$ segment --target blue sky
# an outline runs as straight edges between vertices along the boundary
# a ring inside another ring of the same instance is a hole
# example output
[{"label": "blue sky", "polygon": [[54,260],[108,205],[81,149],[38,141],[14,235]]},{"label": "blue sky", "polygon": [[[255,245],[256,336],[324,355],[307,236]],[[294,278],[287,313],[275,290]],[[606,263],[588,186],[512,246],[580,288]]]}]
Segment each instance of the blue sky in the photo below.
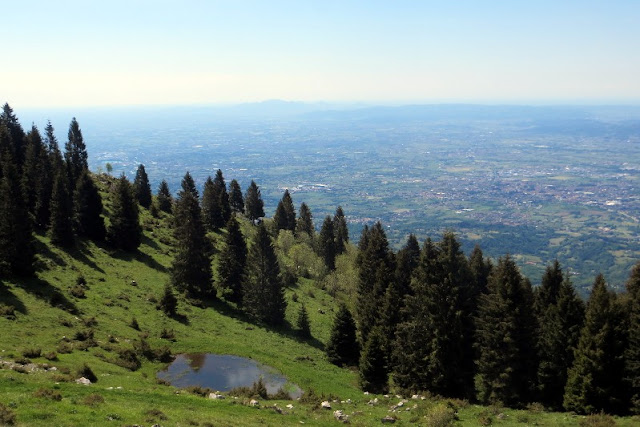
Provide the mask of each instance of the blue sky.
[{"label": "blue sky", "polygon": [[603,103],[640,104],[640,0],[578,1],[428,1],[422,0],[356,1],[264,0],[205,1],[185,0],[38,1],[22,0],[3,3],[0,37],[3,41],[0,68],[0,95],[14,107],[174,104],[222,104],[278,99],[306,101],[393,103],[439,102],[514,103]]}]

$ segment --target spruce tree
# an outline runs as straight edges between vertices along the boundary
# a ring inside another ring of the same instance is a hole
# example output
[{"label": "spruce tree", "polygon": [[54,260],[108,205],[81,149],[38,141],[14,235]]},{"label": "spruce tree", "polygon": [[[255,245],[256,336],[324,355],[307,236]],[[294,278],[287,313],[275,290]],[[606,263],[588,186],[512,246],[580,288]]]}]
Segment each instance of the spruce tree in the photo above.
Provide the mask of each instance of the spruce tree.
[{"label": "spruce tree", "polygon": [[207,230],[214,231],[223,227],[224,225],[220,203],[219,187],[215,185],[213,179],[209,176],[205,182],[203,190],[202,203],[202,218]]},{"label": "spruce tree", "polygon": [[56,138],[54,132],[54,128],[49,120],[45,128],[45,142],[47,146],[51,167],[52,167],[52,175],[54,178],[57,173],[62,171],[66,172],[63,156]]},{"label": "spruce tree", "polygon": [[74,117],[69,125],[68,140],[65,145],[65,151],[64,156],[67,168],[69,186],[75,186],[76,181],[84,170],[88,169],[88,156],[80,127],[75,117]]},{"label": "spruce tree", "polygon": [[488,288],[488,281],[492,268],[491,260],[485,260],[481,249],[479,245],[475,245],[469,257],[469,266],[471,270],[472,278],[475,292],[476,310],[480,295],[486,293]]},{"label": "spruce tree", "polygon": [[0,147],[2,151],[8,150],[17,168],[18,175],[20,173],[24,162],[26,149],[25,142],[25,133],[17,118],[9,104],[5,103],[0,114],[0,124],[4,124],[8,132],[9,138],[5,138],[3,143]]},{"label": "spruce tree", "polygon": [[218,265],[218,279],[227,300],[234,302],[240,305],[242,302],[242,281],[246,263],[247,253],[247,247],[238,222],[233,215],[226,224],[227,232],[225,236],[225,245],[220,253]]},{"label": "spruce tree", "polygon": [[222,172],[219,168],[214,179],[214,183],[218,190],[217,192],[218,196],[218,203],[220,211],[221,223],[222,228],[231,217],[231,209],[229,201],[229,196],[227,190],[226,184]]},{"label": "spruce tree", "polygon": [[158,209],[164,212],[170,213],[172,209],[173,202],[173,198],[171,194],[166,180],[162,180],[159,186],[156,198],[157,204]]},{"label": "spruce tree", "polygon": [[488,293],[481,295],[477,320],[476,343],[478,352],[477,369],[477,390],[480,401],[486,403],[502,403],[509,406],[521,405],[530,401],[534,390],[536,369],[535,360],[535,319],[532,314],[533,304],[533,294],[529,282],[522,277],[512,258],[508,255],[499,260],[489,280]]},{"label": "spruce tree", "polygon": [[311,338],[310,324],[308,314],[306,308],[304,304],[302,304],[299,310],[296,324],[298,331],[299,336],[305,339]]},{"label": "spruce tree", "polygon": [[[32,274],[34,270],[33,266],[35,251],[31,223],[24,199],[17,170],[11,154],[8,149],[3,153],[2,174],[0,181],[0,277],[10,273],[26,276]],[[4,127],[0,122],[0,134]]]},{"label": "spruce tree", "polygon": [[640,414],[640,262],[637,262],[633,268],[629,279],[626,285],[630,299],[628,335],[628,345],[625,354],[625,375],[629,384],[631,400],[631,411],[636,414]]},{"label": "spruce tree", "polygon": [[152,201],[152,196],[151,189],[147,174],[144,165],[140,164],[137,170],[133,185],[134,192],[137,200],[140,205],[145,208],[150,208]]},{"label": "spruce tree", "polygon": [[387,361],[383,345],[384,341],[380,329],[376,327],[372,329],[366,341],[361,354],[359,364],[359,372],[360,386],[362,390],[377,394],[386,393],[388,390],[388,378]]},{"label": "spruce tree", "polygon": [[50,219],[49,234],[53,244],[64,247],[69,247],[74,244],[73,223],[73,204],[71,195],[68,186],[68,180],[67,176],[63,171],[56,175],[53,186],[51,203],[50,207],[51,211]]},{"label": "spruce tree", "polygon": [[210,243],[207,238],[205,228],[202,220],[201,211],[198,200],[194,195],[189,184],[190,175],[187,173],[183,179],[182,186],[183,190],[179,194],[175,204],[174,215],[175,226],[174,231],[177,252],[172,263],[170,274],[172,283],[175,288],[191,297],[200,298],[215,298],[215,291],[213,285],[211,262],[210,256],[211,250]]},{"label": "spruce tree", "polygon": [[107,238],[111,245],[117,248],[127,251],[135,251],[141,243],[142,235],[142,229],[139,222],[139,215],[138,204],[133,193],[132,186],[124,174],[117,180],[111,195],[111,202],[110,224],[107,233]]},{"label": "spruce tree", "polygon": [[[22,185],[25,196],[25,200],[27,208],[34,218],[36,217],[36,205],[42,205],[42,203],[47,203],[47,209],[49,200],[41,200],[45,195],[41,187],[45,185],[51,185],[51,179],[48,175],[50,174],[51,170],[47,161],[48,159],[45,146],[41,136],[36,126],[33,124],[31,129],[27,134],[25,138],[25,158],[22,171]],[[48,196],[50,199],[50,192]]]},{"label": "spruce tree", "polygon": [[251,220],[255,220],[261,218],[265,216],[264,209],[264,204],[261,197],[261,193],[256,183],[252,180],[245,194],[245,213],[247,217]]},{"label": "spruce tree", "polygon": [[313,221],[313,217],[310,209],[306,203],[302,202],[300,206],[299,215],[296,225],[296,229],[295,231],[297,235],[305,233],[311,237],[313,237],[315,231]]},{"label": "spruce tree", "polygon": [[589,414],[603,411],[609,413],[620,413],[627,409],[626,404],[625,388],[622,380],[624,371],[623,350],[616,326],[618,319],[615,306],[615,294],[607,289],[604,277],[600,273],[595,280],[586,308],[585,321],[580,336],[573,364],[569,371],[564,397],[564,406],[566,410],[572,411],[582,414]]},{"label": "spruce tree", "polygon": [[404,247],[397,252],[396,259],[396,267],[395,278],[401,298],[398,302],[400,306],[404,306],[404,297],[411,294],[411,279],[415,270],[419,264],[420,258],[420,247],[417,239],[414,234],[410,234]]},{"label": "spruce tree", "polygon": [[347,306],[342,302],[334,320],[329,339],[325,348],[326,355],[329,362],[338,366],[354,366],[358,364],[360,355],[360,347],[357,340],[356,331],[356,324]]},{"label": "spruce tree", "polygon": [[540,286],[537,290],[536,294],[538,325],[539,324],[537,349],[539,362],[537,376],[540,401],[551,408],[560,409],[563,402],[564,388],[567,381],[567,373],[573,362],[573,355],[578,342],[583,321],[584,311],[584,305],[575,292],[572,284],[565,278],[557,260],[553,266],[547,267]]},{"label": "spruce tree", "polygon": [[242,191],[240,186],[237,180],[233,179],[229,185],[229,204],[232,212],[239,213],[244,213],[244,201]]},{"label": "spruce tree", "polygon": [[158,303],[157,307],[163,311],[167,316],[175,316],[177,308],[178,301],[176,297],[173,292],[172,286],[167,283],[164,288],[163,294]]},{"label": "spruce tree", "polygon": [[327,215],[322,225],[320,233],[317,242],[319,255],[322,257],[326,266],[329,270],[335,270],[335,264],[336,252],[335,241],[334,224],[330,216]]},{"label": "spruce tree", "polygon": [[181,182],[181,187],[183,192],[190,192],[194,197],[197,201],[199,198],[199,194],[196,188],[196,186],[193,178],[189,172],[187,171]]},{"label": "spruce tree", "polygon": [[296,215],[294,206],[288,189],[286,189],[281,200],[279,202],[275,213],[273,219],[277,230],[287,230],[294,231],[296,224]]},{"label": "spruce tree", "polygon": [[102,200],[97,187],[88,171],[84,170],[78,179],[74,193],[74,222],[76,231],[78,235],[87,237],[92,240],[96,241],[100,241],[105,238],[106,232],[103,216],[101,216],[103,209]]},{"label": "spruce tree", "polygon": [[345,217],[344,212],[341,206],[338,206],[335,213],[333,220],[334,223],[335,243],[336,254],[339,255],[343,253],[349,240],[348,228]]},{"label": "spruce tree", "polygon": [[284,287],[280,275],[280,270],[272,241],[264,225],[260,224],[254,241],[249,249],[243,284],[243,308],[250,315],[256,319],[271,325],[278,325],[284,322],[286,303],[284,296]]}]

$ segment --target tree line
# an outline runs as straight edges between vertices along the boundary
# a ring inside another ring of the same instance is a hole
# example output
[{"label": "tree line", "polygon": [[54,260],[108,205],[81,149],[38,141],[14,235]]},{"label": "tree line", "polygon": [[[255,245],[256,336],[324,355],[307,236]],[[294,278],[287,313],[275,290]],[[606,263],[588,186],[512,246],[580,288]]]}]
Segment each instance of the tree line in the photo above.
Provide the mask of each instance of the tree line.
[{"label": "tree line", "polygon": [[[625,294],[612,293],[601,274],[596,277],[586,305],[579,297],[557,260],[545,270],[540,286],[533,288],[508,254],[492,263],[478,246],[466,257],[454,233],[446,232],[438,242],[427,238],[421,246],[413,234],[397,253],[390,248],[381,223],[363,228],[356,252],[357,279],[355,300],[340,303],[326,348],[327,360],[340,366],[358,366],[362,390],[381,393],[393,389],[434,394],[518,407],[539,401],[547,407],[585,413],[602,411],[616,413],[640,412],[640,262],[632,270]],[[95,176],[89,172],[86,148],[78,122],[72,118],[63,152],[48,122],[43,136],[35,125],[26,133],[7,103],[0,115],[0,277],[33,275],[36,248],[34,233],[46,234],[54,244],[67,249],[83,239],[90,239],[126,251],[135,251],[141,243],[140,209],[148,209],[152,215],[170,217],[176,251],[170,270],[170,280],[158,305],[169,315],[176,314],[176,291],[193,302],[224,298],[255,319],[273,326],[282,325],[287,304],[283,292],[291,280],[279,261],[273,240],[286,232],[308,242],[328,272],[336,269],[336,260],[351,246],[345,214],[339,206],[334,215],[325,217],[317,233],[310,208],[302,202],[297,213],[290,193],[286,189],[272,219],[266,222],[259,186],[252,180],[244,195],[236,179],[227,186],[221,169],[205,181],[201,197],[188,171],[175,198],[164,179],[153,196],[144,165],[139,166],[132,184],[124,175],[107,181],[110,208],[105,211]],[[223,244],[217,256],[217,283],[213,283],[211,232],[221,233]],[[309,318],[302,304],[296,321],[302,337],[310,337]],[[241,233],[240,216],[256,226],[252,240]]]}]

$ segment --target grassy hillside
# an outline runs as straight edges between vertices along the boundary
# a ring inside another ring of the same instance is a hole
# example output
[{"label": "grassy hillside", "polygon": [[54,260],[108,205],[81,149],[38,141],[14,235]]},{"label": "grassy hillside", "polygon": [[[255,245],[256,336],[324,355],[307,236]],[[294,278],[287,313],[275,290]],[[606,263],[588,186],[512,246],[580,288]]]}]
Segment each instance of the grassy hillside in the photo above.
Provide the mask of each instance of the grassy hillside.
[{"label": "grassy hillside", "polygon": [[[575,425],[587,419],[569,414],[545,413],[534,408],[524,411],[472,405],[462,401],[404,397],[364,395],[358,388],[356,372],[326,363],[323,350],[334,315],[334,298],[312,280],[302,279],[287,289],[287,320],[293,325],[302,302],[309,310],[313,339],[305,341],[298,338],[292,325],[275,330],[254,324],[232,306],[220,301],[207,306],[194,305],[180,298],[177,317],[169,318],[155,307],[168,280],[168,269],[172,260],[171,235],[166,216],[156,220],[144,211],[142,217],[145,237],[139,251],[133,254],[113,251],[107,246],[81,241],[74,250],[64,251],[50,245],[46,236],[38,236],[38,270],[35,278],[26,280],[4,280],[0,286],[0,425],[11,422],[13,415],[17,425],[53,426],[78,425],[171,425],[192,426],[223,425],[315,425],[337,423],[333,411],[342,410],[354,425],[380,424],[383,417],[392,416],[400,424],[446,425],[450,422],[462,425]],[[212,400],[186,390],[180,390],[156,380],[156,372],[167,365],[159,360],[169,350],[172,354],[206,352],[249,357],[274,368],[307,392],[302,401],[261,400],[258,408],[249,406],[245,397]],[[97,382],[87,386],[75,383],[85,363],[97,377]],[[149,358],[140,356],[141,368],[134,371],[125,367],[131,360],[126,349],[148,354]],[[639,420],[617,418],[618,425],[631,425]],[[326,398],[331,401],[331,410],[321,408],[318,403]],[[245,236],[252,233],[252,225],[242,223]],[[278,240],[279,247],[291,246],[284,237]],[[212,234],[216,244],[222,236]],[[135,318],[140,330],[131,326]]]}]

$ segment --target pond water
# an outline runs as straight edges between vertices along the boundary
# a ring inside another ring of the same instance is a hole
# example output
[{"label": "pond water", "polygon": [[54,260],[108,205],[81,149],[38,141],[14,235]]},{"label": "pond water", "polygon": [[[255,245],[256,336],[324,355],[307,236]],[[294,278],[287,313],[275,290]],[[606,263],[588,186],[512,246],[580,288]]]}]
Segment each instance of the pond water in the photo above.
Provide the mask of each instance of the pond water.
[{"label": "pond water", "polygon": [[219,391],[228,391],[235,387],[245,386],[250,387],[262,377],[269,394],[275,394],[281,387],[294,398],[300,397],[302,391],[297,385],[289,383],[285,377],[275,372],[272,368],[258,363],[251,359],[230,355],[204,354],[181,354],[166,368],[158,373],[157,377],[164,380],[177,387],[199,386],[206,387]]}]

